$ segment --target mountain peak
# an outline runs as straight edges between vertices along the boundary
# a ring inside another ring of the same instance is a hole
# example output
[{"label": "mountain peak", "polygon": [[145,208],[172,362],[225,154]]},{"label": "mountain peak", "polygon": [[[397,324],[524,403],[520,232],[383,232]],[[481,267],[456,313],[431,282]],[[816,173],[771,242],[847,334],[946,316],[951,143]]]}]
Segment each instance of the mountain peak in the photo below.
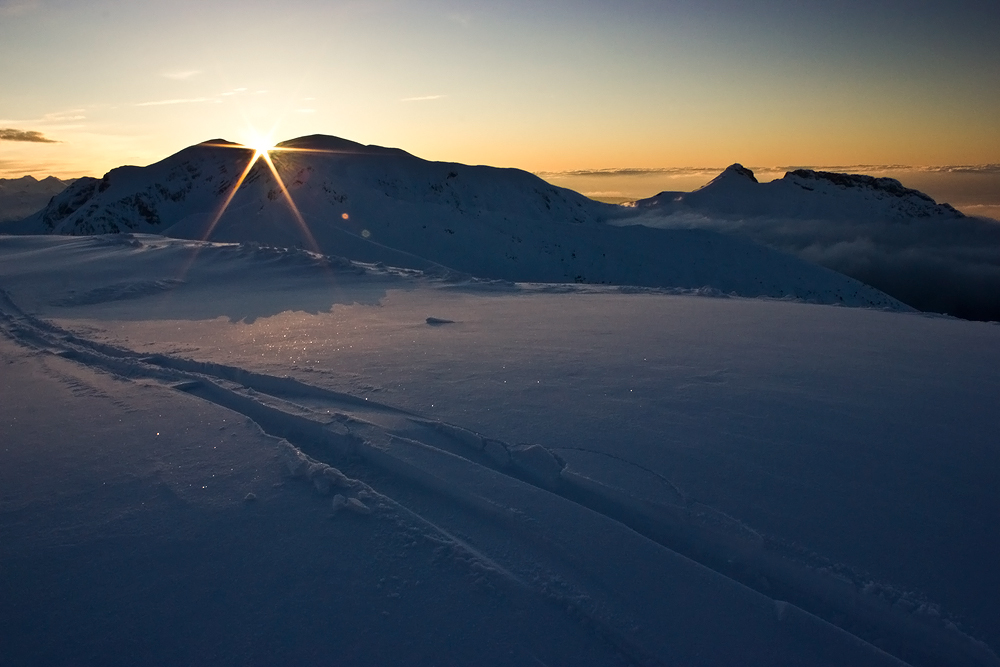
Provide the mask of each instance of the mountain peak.
[{"label": "mountain peak", "polygon": [[724,176],[728,174],[748,179],[754,183],[758,182],[752,170],[745,167],[739,163],[734,163],[725,169],[720,176]]},{"label": "mountain peak", "polygon": [[735,186],[741,189],[749,185],[755,185],[759,183],[751,170],[738,163],[734,163],[728,167],[718,176],[705,185],[699,190],[714,190],[721,186],[724,188]]}]

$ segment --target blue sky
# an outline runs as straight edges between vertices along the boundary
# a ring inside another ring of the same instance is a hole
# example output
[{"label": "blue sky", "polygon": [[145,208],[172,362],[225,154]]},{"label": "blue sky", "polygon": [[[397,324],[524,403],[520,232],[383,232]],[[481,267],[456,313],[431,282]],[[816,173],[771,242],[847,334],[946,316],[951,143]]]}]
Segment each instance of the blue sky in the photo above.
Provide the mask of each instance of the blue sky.
[{"label": "blue sky", "polygon": [[124,163],[147,164],[198,141],[219,137],[246,143],[263,134],[276,141],[316,132],[403,148],[423,157],[546,170],[757,164],[975,164],[1000,162],[1000,3],[996,2],[630,2],[283,2],[161,2],[0,0],[0,129],[38,133],[54,142],[0,140],[0,175],[92,175]]}]

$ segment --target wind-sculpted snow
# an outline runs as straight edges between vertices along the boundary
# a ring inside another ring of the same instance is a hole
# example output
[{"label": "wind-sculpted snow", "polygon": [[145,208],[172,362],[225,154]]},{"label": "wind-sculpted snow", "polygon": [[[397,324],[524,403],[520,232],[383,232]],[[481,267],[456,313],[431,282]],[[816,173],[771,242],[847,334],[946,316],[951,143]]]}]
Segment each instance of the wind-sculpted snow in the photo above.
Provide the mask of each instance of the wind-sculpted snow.
[{"label": "wind-sculpted snow", "polygon": [[701,230],[655,230],[640,226],[624,228],[605,223],[628,210],[591,200],[519,170],[425,161],[397,149],[366,146],[333,137],[313,136],[284,143],[271,156],[281,182],[260,159],[249,170],[238,190],[233,192],[254,152],[217,141],[193,146],[149,167],[118,167],[98,181],[80,180],[13,231],[81,235],[141,232],[180,238],[302,248],[356,261],[431,272],[521,282],[605,284],[682,289],[706,289],[748,297],[794,298],[810,302],[900,310],[901,304],[874,289],[843,276],[751,242]]},{"label": "wind-sculpted snow", "polygon": [[[426,273],[358,263],[339,257],[319,255],[301,249],[268,247],[254,242],[238,244],[206,244],[145,235],[116,234],[87,237],[64,238],[25,236],[4,238],[0,244],[12,253],[7,257],[9,269],[16,265],[34,276],[30,281],[41,298],[57,307],[96,306],[114,310],[121,302],[148,299],[171,302],[171,315],[195,319],[220,317],[249,323],[291,308],[305,312],[323,312],[340,302],[377,302],[387,285],[398,284],[407,276],[430,275],[457,284],[461,275],[431,266]],[[56,257],[65,268],[99,265],[98,280],[83,287],[46,272],[43,265]],[[224,301],[201,299],[201,291],[205,285],[235,281],[249,289],[232,291]],[[304,275],[312,276],[307,286],[297,279]],[[357,290],[361,283],[368,287]]]},{"label": "wind-sculpted snow", "polygon": [[[636,663],[731,662],[770,664],[901,664],[883,650],[915,665],[1000,665],[988,647],[967,637],[934,605],[853,574],[849,567],[815,562],[692,496],[668,478],[622,458],[618,461],[655,477],[665,490],[658,501],[609,485],[569,464],[564,456],[574,448],[550,448],[541,443],[511,443],[434,418],[285,377],[276,377],[234,366],[161,354],[151,355],[92,340],[25,313],[4,293],[0,293],[0,328],[7,337],[38,352],[56,355],[133,383],[154,382],[246,416],[276,439],[279,459],[292,478],[310,486],[337,521],[348,515],[368,521],[383,521],[440,544],[454,561],[476,573],[476,585],[492,591],[516,591],[553,603],[628,660]],[[727,643],[712,640],[718,626],[737,635]]]},{"label": "wind-sculpted snow", "polygon": [[173,289],[184,282],[183,281],[171,278],[157,280],[143,280],[119,283],[78,293],[73,291],[68,295],[53,301],[53,305],[64,306],[87,305],[126,299],[138,298],[159,292]]},{"label": "wind-sculpted snow", "polygon": [[1000,224],[992,220],[966,216],[916,190],[905,187],[896,179],[806,170],[789,171],[783,179],[758,184],[750,171],[736,164],[703,188],[692,193],[667,192],[634,203],[636,217],[622,219],[623,223],[674,229],[709,229],[742,236],[797,255],[850,276],[879,289],[920,310],[950,314],[969,319],[1000,320]]}]

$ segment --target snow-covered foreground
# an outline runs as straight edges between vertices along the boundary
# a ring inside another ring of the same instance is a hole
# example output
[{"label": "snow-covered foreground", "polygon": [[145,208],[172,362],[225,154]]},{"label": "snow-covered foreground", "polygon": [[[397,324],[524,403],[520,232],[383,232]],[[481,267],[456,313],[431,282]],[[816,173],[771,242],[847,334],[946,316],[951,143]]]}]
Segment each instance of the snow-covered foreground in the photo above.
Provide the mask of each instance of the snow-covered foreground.
[{"label": "snow-covered foreground", "polygon": [[0,489],[0,664],[641,664],[996,665],[1000,642],[999,575],[1000,460],[1000,326],[903,313],[626,288],[447,280],[250,245],[215,245],[145,236],[0,238]]}]

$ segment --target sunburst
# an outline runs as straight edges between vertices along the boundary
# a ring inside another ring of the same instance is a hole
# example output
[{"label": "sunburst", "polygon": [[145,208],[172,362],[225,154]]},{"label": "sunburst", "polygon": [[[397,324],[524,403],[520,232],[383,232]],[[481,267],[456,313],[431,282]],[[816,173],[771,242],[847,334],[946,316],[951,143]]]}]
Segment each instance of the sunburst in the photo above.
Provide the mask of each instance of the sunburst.
[{"label": "sunburst", "polygon": [[236,149],[252,153],[240,175],[229,189],[221,204],[206,227],[201,239],[206,242],[212,233],[253,168],[259,161],[263,161],[272,175],[309,249],[314,252],[320,252],[320,248],[273,161],[270,153],[279,151],[298,152],[327,152],[305,149],[285,148],[274,145],[268,137],[255,137],[251,144],[209,144],[216,147]]}]

